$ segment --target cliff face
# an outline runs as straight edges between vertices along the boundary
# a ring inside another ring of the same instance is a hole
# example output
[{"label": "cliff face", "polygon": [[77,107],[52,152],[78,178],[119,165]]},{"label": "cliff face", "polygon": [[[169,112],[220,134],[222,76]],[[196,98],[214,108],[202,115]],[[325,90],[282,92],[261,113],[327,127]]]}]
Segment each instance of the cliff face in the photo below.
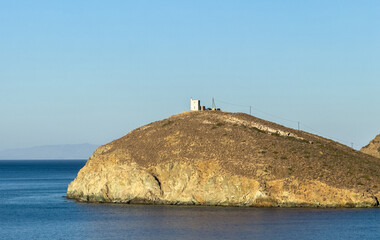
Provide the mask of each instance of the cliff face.
[{"label": "cliff face", "polygon": [[68,187],[67,196],[81,201],[100,202],[173,204],[219,205],[230,206],[275,206],[368,207],[378,206],[380,197],[380,159],[369,156],[332,141],[304,132],[291,129],[244,114],[238,114],[206,111],[208,112],[188,112],[173,116],[167,119],[149,124],[133,131],[121,138],[98,148],[78,174],[77,178]]},{"label": "cliff face", "polygon": [[371,155],[375,157],[380,158],[380,135],[377,135],[367,146],[363,147],[360,151],[367,154]]}]

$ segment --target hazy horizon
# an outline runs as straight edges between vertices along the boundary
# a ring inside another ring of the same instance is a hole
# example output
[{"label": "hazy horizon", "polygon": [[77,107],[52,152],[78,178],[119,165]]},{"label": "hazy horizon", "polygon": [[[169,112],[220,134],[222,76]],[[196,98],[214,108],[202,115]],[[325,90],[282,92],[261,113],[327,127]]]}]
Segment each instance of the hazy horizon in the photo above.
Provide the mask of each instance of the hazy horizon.
[{"label": "hazy horizon", "polygon": [[101,144],[85,143],[72,144],[68,143],[69,144],[64,143],[62,144],[52,144],[36,145],[28,146],[16,148],[12,148],[0,149],[0,151],[9,150],[21,149],[34,148],[39,147],[52,146],[56,146],[73,145],[94,145],[101,146]]},{"label": "hazy horizon", "polygon": [[45,145],[23,148],[16,148],[10,149],[0,150],[0,160],[65,160],[84,159],[88,159],[93,153],[100,145],[94,144],[82,143],[84,144],[71,144],[49,145]]},{"label": "hazy horizon", "polygon": [[70,1],[61,2],[41,0],[31,1],[22,0],[0,2],[0,53],[0,150],[53,144],[77,144],[87,142],[104,144],[121,137],[137,127],[189,110],[190,97],[201,100],[203,105],[211,106],[211,98],[215,97],[217,105],[226,111],[248,113],[251,105],[253,115],[297,130],[297,124],[301,121],[301,130],[317,134],[359,149],[380,133],[379,89],[380,85],[380,33],[378,29],[380,6],[378,1],[262,1],[191,1],[187,2],[169,1]]}]

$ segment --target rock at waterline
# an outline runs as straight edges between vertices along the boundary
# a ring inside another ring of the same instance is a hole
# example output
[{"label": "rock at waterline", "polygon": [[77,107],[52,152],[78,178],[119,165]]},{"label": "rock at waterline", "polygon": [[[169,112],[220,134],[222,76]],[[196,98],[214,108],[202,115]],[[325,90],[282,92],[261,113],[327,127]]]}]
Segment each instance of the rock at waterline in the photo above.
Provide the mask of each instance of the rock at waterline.
[{"label": "rock at waterline", "polygon": [[90,202],[137,203],[158,204],[185,204],[235,206],[286,207],[302,206],[315,207],[377,207],[380,196],[380,159],[361,153],[341,144],[309,133],[288,128],[241,113],[231,113],[215,111],[194,111],[176,115],[164,120],[155,122],[136,129],[119,139],[98,148],[80,171],[77,177],[68,187],[67,196],[79,201]]}]

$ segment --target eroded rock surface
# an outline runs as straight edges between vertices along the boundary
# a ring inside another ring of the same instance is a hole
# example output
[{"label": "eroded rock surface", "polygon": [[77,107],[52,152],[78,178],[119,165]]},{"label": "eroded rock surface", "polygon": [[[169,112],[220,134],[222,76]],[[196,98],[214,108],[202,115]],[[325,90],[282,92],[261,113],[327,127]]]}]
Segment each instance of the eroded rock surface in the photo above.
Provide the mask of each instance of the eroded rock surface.
[{"label": "eroded rock surface", "polygon": [[380,193],[380,159],[366,155],[335,142],[304,132],[291,129],[244,114],[238,114],[206,111],[208,112],[188,112],[173,116],[168,119],[152,123],[130,132],[126,136],[98,148],[78,174],[77,178],[68,187],[67,196],[80,201],[126,203],[172,204],[220,205],[227,206],[293,207],[298,206],[321,207],[374,207],[379,205]]},{"label": "eroded rock surface", "polygon": [[375,157],[380,158],[380,135],[377,135],[367,146],[363,147],[360,151],[367,154],[371,155]]}]

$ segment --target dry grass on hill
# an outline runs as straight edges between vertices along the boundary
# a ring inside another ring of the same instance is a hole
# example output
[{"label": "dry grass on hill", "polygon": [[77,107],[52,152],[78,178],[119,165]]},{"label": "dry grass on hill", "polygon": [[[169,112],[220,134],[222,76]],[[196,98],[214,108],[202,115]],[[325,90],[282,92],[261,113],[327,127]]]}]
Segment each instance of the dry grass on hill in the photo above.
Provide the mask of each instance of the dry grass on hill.
[{"label": "dry grass on hill", "polygon": [[271,180],[292,177],[302,180],[318,180],[335,187],[350,187],[360,189],[369,188],[378,191],[380,187],[375,184],[380,182],[380,159],[365,154],[333,141],[305,132],[292,129],[242,113],[229,113],[217,111],[199,111],[182,113],[161,121],[154,122],[133,131],[121,138],[110,143],[110,149],[107,154],[114,152],[123,161],[134,161],[143,166],[150,166],[161,162],[177,160],[182,161],[216,161],[222,166],[224,170],[234,174],[253,177],[264,180]]}]

